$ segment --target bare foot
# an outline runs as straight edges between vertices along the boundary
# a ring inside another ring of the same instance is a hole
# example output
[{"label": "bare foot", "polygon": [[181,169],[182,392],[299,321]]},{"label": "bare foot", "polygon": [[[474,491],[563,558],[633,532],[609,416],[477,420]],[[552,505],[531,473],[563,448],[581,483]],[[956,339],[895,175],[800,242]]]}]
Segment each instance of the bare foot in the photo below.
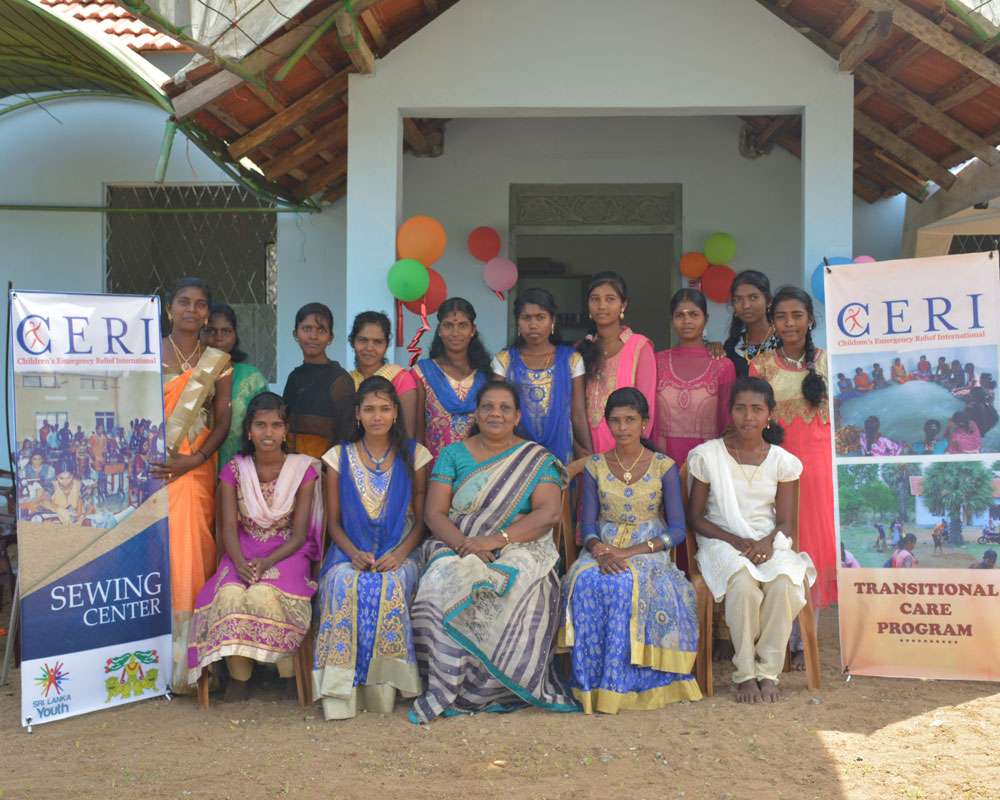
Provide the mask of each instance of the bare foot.
[{"label": "bare foot", "polygon": [[758,681],[759,687],[759,691],[761,698],[761,702],[768,703],[774,703],[779,702],[781,698],[776,681],[768,679],[761,679]]},{"label": "bare foot", "polygon": [[249,698],[249,685],[248,681],[241,681],[230,677],[226,687],[223,702],[229,703],[246,702]]},{"label": "bare foot", "polygon": [[760,689],[756,680],[752,679],[736,684],[736,703],[743,703],[752,704],[762,702],[762,697]]},{"label": "bare foot", "polygon": [[793,651],[791,655],[791,664],[792,670],[801,672],[806,670],[806,665],[803,651]]},{"label": "bare foot", "polygon": [[713,661],[727,661],[732,658],[735,652],[731,641],[722,639],[713,639]]}]

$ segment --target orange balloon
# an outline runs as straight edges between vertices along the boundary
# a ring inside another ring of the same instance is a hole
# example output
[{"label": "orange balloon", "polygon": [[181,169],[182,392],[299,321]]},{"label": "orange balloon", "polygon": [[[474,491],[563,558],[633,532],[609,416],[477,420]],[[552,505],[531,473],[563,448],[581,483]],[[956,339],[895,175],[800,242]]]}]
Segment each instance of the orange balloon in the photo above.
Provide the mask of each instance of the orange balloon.
[{"label": "orange balloon", "polygon": [[399,259],[414,259],[422,263],[425,267],[429,267],[444,255],[447,241],[446,233],[442,224],[432,217],[424,215],[418,215],[408,219],[401,225],[397,234],[397,251]]},{"label": "orange balloon", "polygon": [[693,280],[699,278],[709,268],[709,262],[703,253],[693,251],[684,254],[680,260],[679,268],[682,275]]}]

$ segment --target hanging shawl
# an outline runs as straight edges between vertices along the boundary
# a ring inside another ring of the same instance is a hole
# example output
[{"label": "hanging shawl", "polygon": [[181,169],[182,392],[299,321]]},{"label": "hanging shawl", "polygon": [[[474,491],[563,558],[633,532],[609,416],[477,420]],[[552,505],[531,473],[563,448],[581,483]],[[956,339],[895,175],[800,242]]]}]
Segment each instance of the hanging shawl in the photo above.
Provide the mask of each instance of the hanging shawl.
[{"label": "hanging shawl", "polygon": [[573,446],[570,409],[571,405],[572,387],[569,363],[575,349],[568,345],[557,345],[552,370],[551,391],[547,410],[543,407],[541,399],[533,396],[533,386],[528,375],[529,370],[516,347],[509,348],[510,363],[507,372],[507,377],[517,388],[521,399],[522,413],[518,434],[545,447],[565,464],[572,460]]},{"label": "hanging shawl", "polygon": [[[353,445],[344,441],[341,445],[339,477],[339,486],[341,525],[353,545],[364,552],[372,552],[377,559],[398,546],[405,534],[409,508],[412,497],[412,482],[409,472],[399,453],[395,456],[389,485],[377,518],[372,519],[366,511],[351,472],[348,448]],[[337,564],[351,560],[340,548],[333,546],[326,552],[320,575],[325,574]],[[410,458],[414,456],[415,442],[409,439],[406,444]]]},{"label": "hanging shawl", "polygon": [[472,386],[464,401],[459,399],[446,374],[431,358],[419,360],[418,364],[426,380],[443,408],[452,416],[472,414],[476,408],[476,397],[479,391],[487,381],[486,375],[477,369]]}]

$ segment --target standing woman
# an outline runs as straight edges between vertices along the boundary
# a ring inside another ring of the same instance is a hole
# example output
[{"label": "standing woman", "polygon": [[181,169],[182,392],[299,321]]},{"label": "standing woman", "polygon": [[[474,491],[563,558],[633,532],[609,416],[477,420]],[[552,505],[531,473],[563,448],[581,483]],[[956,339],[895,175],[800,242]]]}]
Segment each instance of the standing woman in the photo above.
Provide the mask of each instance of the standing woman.
[{"label": "standing woman", "polygon": [[476,407],[476,395],[491,376],[491,359],[481,341],[475,324],[476,312],[471,303],[459,296],[444,300],[437,313],[438,324],[428,358],[420,360],[412,371],[417,387],[416,439],[424,444],[435,459],[444,447],[467,438],[473,423],[472,416]]},{"label": "standing woman", "polygon": [[657,384],[655,423],[652,434],[652,442],[660,452],[665,453],[678,464],[683,464],[690,449],[705,441],[719,437],[729,422],[729,399],[732,386],[736,378],[733,363],[727,358],[713,358],[702,337],[708,320],[707,303],[704,294],[696,289],[684,288],[676,292],[670,302],[672,324],[679,341],[676,346],[656,354]]},{"label": "standing woman", "polygon": [[588,311],[591,320],[590,333],[577,345],[585,366],[585,392],[587,416],[593,453],[602,453],[614,448],[615,441],[603,416],[607,399],[617,389],[631,387],[638,388],[646,398],[652,416],[645,430],[646,435],[650,432],[655,421],[656,364],[652,342],[647,337],[633,332],[624,322],[628,301],[627,287],[623,278],[617,272],[600,272],[593,277],[587,292]]},{"label": "standing woman", "polygon": [[419,564],[413,554],[425,534],[423,519],[427,464],[432,460],[429,452],[404,434],[401,402],[391,382],[380,375],[363,380],[355,399],[356,426],[350,442],[332,447],[325,456],[329,535],[334,545],[327,553],[320,576],[319,621],[313,673],[315,696],[321,699],[325,720],[352,718],[360,711],[392,713],[397,691],[406,698],[419,695],[421,687],[416,661],[409,611],[419,574]]},{"label": "standing woman", "polygon": [[395,364],[387,363],[386,355],[391,338],[391,322],[386,314],[374,311],[365,311],[355,317],[349,337],[349,342],[355,354],[355,369],[350,373],[357,391],[365,379],[375,376],[380,376],[390,381],[398,397],[402,413],[401,421],[408,439],[414,439],[416,431],[417,405],[416,381],[409,371]]},{"label": "standing woman", "polygon": [[[814,345],[811,334],[815,321],[812,298],[799,287],[782,287],[774,297],[770,316],[781,343],[778,349],[758,355],[751,366],[751,373],[767,380],[774,390],[776,405],[774,417],[785,429],[784,448],[801,460],[803,467],[800,483],[800,549],[811,557],[817,572],[817,578],[812,590],[813,605],[817,612],[837,601],[837,569],[838,557],[833,514],[834,502],[833,498],[831,428],[827,403],[828,371],[826,353]],[[793,635],[793,650],[796,668],[803,669],[801,645]]]},{"label": "standing woman", "polygon": [[216,550],[213,531],[216,472],[216,452],[230,431],[232,371],[229,354],[201,344],[201,334],[208,320],[211,297],[207,286],[198,278],[182,278],[168,297],[167,312],[170,331],[161,344],[164,403],[166,460],[150,464],[152,478],[168,481],[171,602],[173,613],[173,690],[178,693],[187,692],[187,653],[188,635],[196,597],[216,567]]},{"label": "standing woman", "polygon": [[723,346],[725,354],[733,363],[737,378],[749,374],[749,366],[758,354],[775,350],[780,343],[768,316],[768,309],[772,299],[769,278],[758,270],[744,270],[736,275],[731,286],[731,302],[733,306],[733,316],[731,320],[729,334]]},{"label": "standing woman", "polygon": [[220,471],[241,448],[243,443],[243,424],[248,405],[253,398],[267,389],[268,384],[262,373],[253,365],[246,363],[247,354],[241,350],[237,327],[237,317],[232,307],[226,304],[217,304],[212,306],[205,332],[205,340],[207,345],[229,354],[232,371],[231,410],[229,432],[219,449],[218,467]]},{"label": "standing woman", "polygon": [[498,353],[491,364],[496,378],[510,381],[519,391],[522,413],[518,434],[528,440],[538,442],[566,464],[573,460],[574,446],[583,452],[593,451],[587,424],[584,390],[584,365],[582,357],[573,347],[562,343],[556,331],[556,303],[551,293],[541,288],[530,288],[520,293],[513,307],[519,332],[514,344]]}]

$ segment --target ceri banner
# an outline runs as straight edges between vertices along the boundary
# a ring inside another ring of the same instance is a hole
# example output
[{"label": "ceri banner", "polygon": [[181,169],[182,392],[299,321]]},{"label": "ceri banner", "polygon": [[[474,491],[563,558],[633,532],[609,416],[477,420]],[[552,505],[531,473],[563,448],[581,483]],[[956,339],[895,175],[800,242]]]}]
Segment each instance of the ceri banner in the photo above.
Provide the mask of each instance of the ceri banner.
[{"label": "ceri banner", "polygon": [[826,275],[827,333],[831,358],[831,398],[835,428],[835,469],[838,528],[843,557],[839,577],[840,626],[843,664],[851,673],[900,677],[1000,680],[1000,575],[996,562],[1000,544],[1000,427],[997,423],[998,311],[1000,300],[996,252],[832,267]]},{"label": "ceri banner", "polygon": [[160,367],[159,303],[155,297],[19,292],[11,293],[19,552],[22,621],[21,714],[23,725],[46,722],[165,693],[171,677],[171,617],[166,490],[149,476],[149,462],[163,458],[163,413]]}]

